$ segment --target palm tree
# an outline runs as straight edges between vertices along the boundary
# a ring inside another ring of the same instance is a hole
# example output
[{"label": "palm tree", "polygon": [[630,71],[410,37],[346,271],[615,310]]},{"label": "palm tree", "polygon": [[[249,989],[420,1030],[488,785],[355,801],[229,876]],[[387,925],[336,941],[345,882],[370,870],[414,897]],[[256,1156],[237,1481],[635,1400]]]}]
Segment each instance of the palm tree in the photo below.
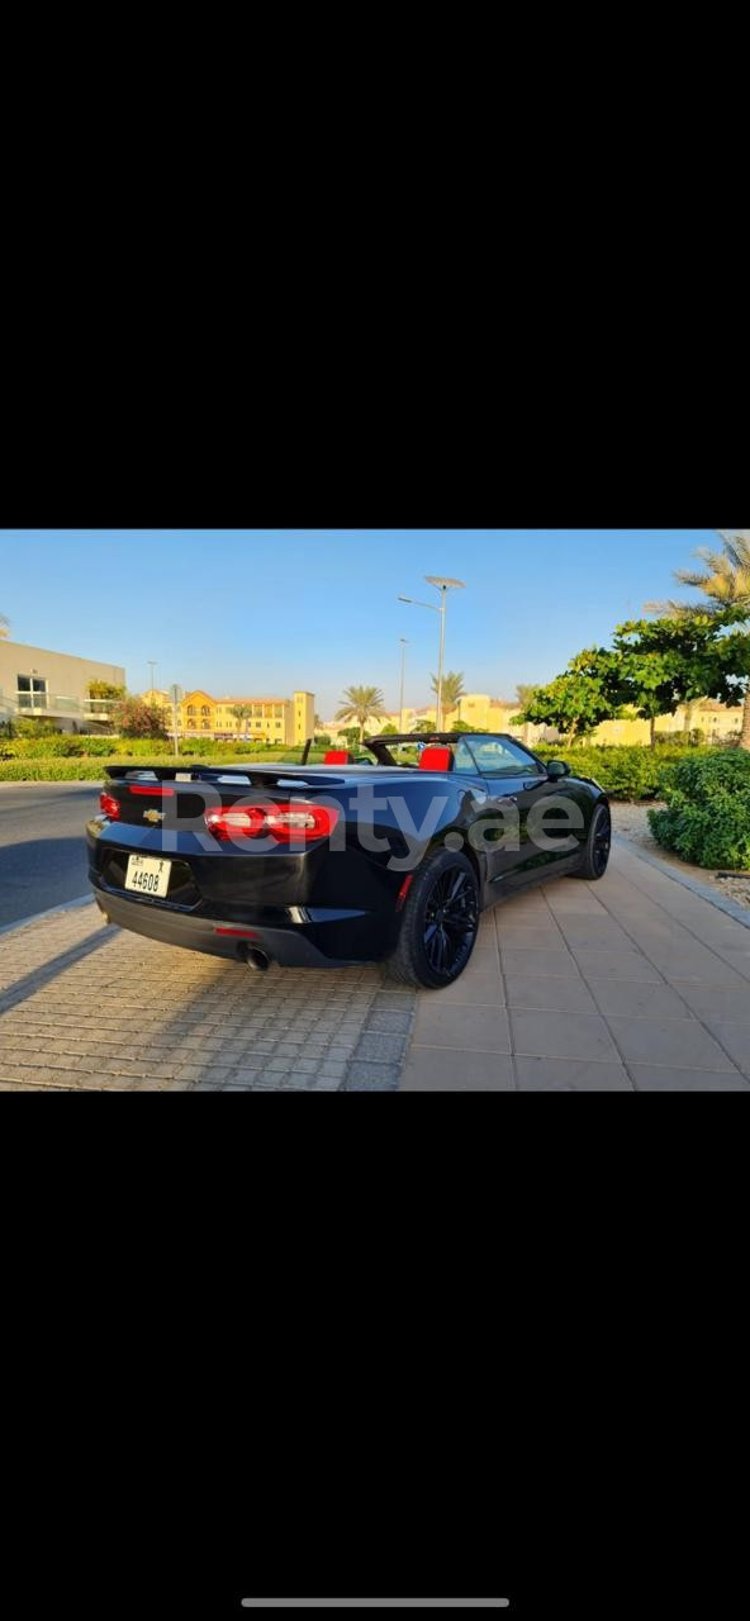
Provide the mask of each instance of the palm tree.
[{"label": "palm tree", "polygon": [[[443,674],[442,683],[441,706],[443,720],[450,713],[458,707],[460,720],[460,702],[465,693],[463,682],[463,672],[454,672],[450,671]],[[432,675],[431,680],[432,688],[437,697],[439,684],[437,676]]]},{"label": "palm tree", "polygon": [[252,716],[252,706],[242,703],[240,703],[231,707],[231,713],[237,722],[238,737],[244,723]]},{"label": "palm tree", "polygon": [[6,617],[2,614],[0,614],[0,637],[4,637],[8,635],[9,623]]},{"label": "palm tree", "polygon": [[[708,606],[704,603],[684,603],[673,601],[646,604],[646,610],[674,617],[688,618],[699,613],[713,612],[719,614],[730,608],[738,611],[738,616],[745,620],[750,620],[750,530],[736,530],[731,532],[717,531],[723,543],[723,551],[717,552],[707,547],[699,547],[695,554],[703,563],[703,568],[675,570],[675,578],[679,583],[701,590],[708,599]],[[750,750],[750,681],[745,688],[740,747]]]},{"label": "palm tree", "polygon": [[[535,684],[521,683],[517,683],[515,690],[517,704],[520,711],[524,711],[532,700],[533,695],[536,690]],[[523,723],[523,740],[524,744],[528,745],[529,739],[529,722]]]},{"label": "palm tree", "polygon": [[338,721],[355,720],[360,729],[359,741],[362,746],[365,725],[370,717],[376,718],[385,714],[383,694],[376,686],[351,686],[344,691],[341,706],[334,717]]}]

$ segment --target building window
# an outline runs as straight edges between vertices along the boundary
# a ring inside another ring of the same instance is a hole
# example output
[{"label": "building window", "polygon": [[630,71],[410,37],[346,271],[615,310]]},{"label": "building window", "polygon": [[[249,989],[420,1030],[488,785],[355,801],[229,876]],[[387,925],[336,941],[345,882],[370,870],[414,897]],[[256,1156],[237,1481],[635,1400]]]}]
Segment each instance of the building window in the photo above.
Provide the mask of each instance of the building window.
[{"label": "building window", "polygon": [[262,718],[263,714],[263,708],[262,704],[255,704],[253,707],[253,712],[255,716]]},{"label": "building window", "polygon": [[275,717],[283,717],[283,705],[277,704],[274,708],[273,712]]},{"label": "building window", "polygon": [[202,724],[203,729],[210,729],[210,719],[203,719]]},{"label": "building window", "polygon": [[45,708],[47,701],[47,681],[35,673],[29,676],[17,675],[17,694],[18,708]]},{"label": "building window", "polygon": [[276,720],[275,722],[275,726],[278,730],[281,727],[282,723],[280,720]]},{"label": "building window", "polygon": [[201,708],[201,716],[210,716],[210,710],[208,706],[204,705]]}]

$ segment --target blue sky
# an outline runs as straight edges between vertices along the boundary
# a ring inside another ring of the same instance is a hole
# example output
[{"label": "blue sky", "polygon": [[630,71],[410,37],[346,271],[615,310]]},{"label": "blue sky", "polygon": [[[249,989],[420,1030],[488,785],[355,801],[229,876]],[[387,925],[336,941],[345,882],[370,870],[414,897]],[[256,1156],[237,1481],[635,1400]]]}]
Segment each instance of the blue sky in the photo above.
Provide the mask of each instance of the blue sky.
[{"label": "blue sky", "polygon": [[389,708],[397,708],[401,635],[408,637],[405,702],[419,706],[430,699],[430,673],[437,670],[439,616],[397,602],[398,593],[438,601],[423,575],[444,574],[465,580],[466,590],[450,594],[447,616],[446,667],[463,671],[466,690],[511,697],[517,681],[548,681],[582,646],[607,643],[616,622],[639,613],[645,600],[674,594],[673,569],[687,565],[696,546],[720,544],[711,530],[249,531],[0,531],[0,609],[11,622],[11,639],[125,666],[130,690],[143,690],[149,679],[148,659],[157,660],[156,685],[203,686],[215,695],[287,694],[297,687],[315,691],[317,711],[329,719],[343,688],[353,682],[381,685]]}]

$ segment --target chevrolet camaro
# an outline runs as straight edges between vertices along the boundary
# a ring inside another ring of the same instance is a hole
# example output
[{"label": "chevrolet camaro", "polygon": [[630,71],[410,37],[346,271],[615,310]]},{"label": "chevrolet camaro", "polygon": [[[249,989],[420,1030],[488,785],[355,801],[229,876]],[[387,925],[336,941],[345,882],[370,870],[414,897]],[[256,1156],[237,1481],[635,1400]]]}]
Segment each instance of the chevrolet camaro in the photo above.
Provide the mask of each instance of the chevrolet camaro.
[{"label": "chevrolet camaro", "polygon": [[447,986],[463,972],[475,945],[480,911],[536,881],[567,875],[598,881],[606,871],[612,837],[608,796],[595,780],[573,775],[565,761],[543,761],[514,738],[501,734],[439,733],[372,738],[356,762],[345,751],[331,750],[320,765],[307,765],[308,743],[301,762],[213,767],[110,767],[98,814],[86,825],[90,878],[97,904],[110,922],[165,943],[239,960],[260,971],[271,963],[322,968],[388,958],[394,978],[431,989]]}]

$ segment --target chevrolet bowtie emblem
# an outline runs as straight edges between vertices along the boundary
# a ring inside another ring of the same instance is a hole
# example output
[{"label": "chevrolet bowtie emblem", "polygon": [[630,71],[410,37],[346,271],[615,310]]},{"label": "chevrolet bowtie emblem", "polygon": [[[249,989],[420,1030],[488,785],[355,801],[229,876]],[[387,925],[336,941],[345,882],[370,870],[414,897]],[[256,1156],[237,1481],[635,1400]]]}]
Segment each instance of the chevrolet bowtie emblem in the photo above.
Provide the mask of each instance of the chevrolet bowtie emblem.
[{"label": "chevrolet bowtie emblem", "polygon": [[143,812],[143,819],[150,824],[155,825],[163,821],[165,813],[159,811],[154,809],[149,809]]}]

